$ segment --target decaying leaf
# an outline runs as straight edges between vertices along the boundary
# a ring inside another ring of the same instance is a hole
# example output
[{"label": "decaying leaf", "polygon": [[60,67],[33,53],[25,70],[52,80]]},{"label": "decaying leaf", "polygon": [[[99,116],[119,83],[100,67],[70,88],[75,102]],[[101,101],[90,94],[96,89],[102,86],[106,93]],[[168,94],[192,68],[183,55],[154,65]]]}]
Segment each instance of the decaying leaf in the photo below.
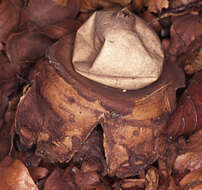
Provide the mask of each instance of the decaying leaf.
[{"label": "decaying leaf", "polygon": [[3,94],[2,90],[0,90],[0,131],[2,126],[2,125],[4,122],[4,115],[7,109],[8,105],[8,97]]},{"label": "decaying leaf", "polygon": [[151,169],[148,169],[147,173],[145,179],[146,177],[146,181],[147,181],[145,190],[157,190],[159,185],[159,175],[157,169],[153,168],[149,168]]},{"label": "decaying leaf", "polygon": [[189,138],[189,142],[185,145],[184,149],[184,153],[179,155],[178,156],[176,160],[174,165],[176,170],[181,173],[187,170],[193,171],[202,167],[202,130],[199,130]]},{"label": "decaying leaf", "polygon": [[[56,168],[47,179],[45,183],[44,190],[64,190],[64,186],[67,190],[76,190],[76,188],[74,184],[70,184],[72,183],[72,178],[64,175],[64,171],[62,169]],[[69,185],[68,183],[69,181]]]},{"label": "decaying leaf", "polygon": [[202,72],[198,72],[194,76],[191,80],[188,87],[185,91],[181,98],[178,106],[176,110],[169,121],[167,129],[167,134],[172,137],[177,137],[181,135],[187,134],[191,134],[194,131],[202,127],[202,100],[201,96],[202,92]]},{"label": "decaying leaf", "polygon": [[28,168],[29,170],[30,175],[35,182],[37,182],[37,181],[42,179],[46,177],[49,173],[49,170],[45,168],[41,167],[37,167],[35,168]]},{"label": "decaying leaf", "polygon": [[108,185],[101,181],[100,176],[95,172],[86,172],[86,173],[81,171],[76,167],[69,166],[71,167],[67,167],[65,171],[61,169],[58,168],[53,171],[46,181],[45,184],[44,190],[56,190],[54,189],[60,190],[64,190],[64,188],[68,190],[79,190],[77,189],[84,190],[93,190],[91,189],[100,190],[106,190],[110,189],[108,186]]},{"label": "decaying leaf", "polygon": [[123,7],[129,5],[131,2],[131,0],[81,0],[81,6],[80,11],[83,12],[88,12],[97,10],[103,8],[110,8],[118,6],[122,6]]},{"label": "decaying leaf", "polygon": [[25,10],[25,14],[24,14],[27,20],[33,22],[39,26],[43,26],[51,24],[55,24],[58,22],[60,22],[68,18],[75,18],[77,15],[79,11],[80,5],[80,1],[78,0],[70,0],[66,1],[62,0],[32,0],[28,2],[28,5]]},{"label": "decaying leaf", "polygon": [[143,11],[142,10],[145,4],[145,0],[132,0],[131,2],[130,9],[137,12]]},{"label": "decaying leaf", "polygon": [[198,0],[170,0],[170,7],[173,8],[174,8],[187,5],[190,3],[196,2]]},{"label": "decaying leaf", "polygon": [[202,41],[202,35],[196,39],[190,46],[188,49],[188,50],[185,56],[184,56],[185,58],[184,69],[187,74],[193,74],[202,70],[202,45],[201,47]]},{"label": "decaying leaf", "polygon": [[201,14],[197,14],[199,15],[188,15],[180,16],[176,18],[173,19],[173,25],[172,23],[170,34],[171,32],[171,41],[169,49],[169,52],[171,55],[178,56],[178,64],[183,66],[185,71],[185,72],[189,74],[192,74],[201,70],[202,70],[201,50],[202,38],[202,18]]},{"label": "decaying leaf", "polygon": [[202,186],[202,168],[199,169],[189,173],[180,181],[180,185],[185,189],[190,190],[201,190]]},{"label": "decaying leaf", "polygon": [[2,161],[0,163],[0,189],[5,190],[35,190],[39,189],[37,187],[30,176],[28,171],[27,169],[21,161],[17,160],[15,160],[11,159],[13,158],[7,157]]},{"label": "decaying leaf", "polygon": [[169,6],[169,1],[167,0],[148,0],[146,5],[147,5],[149,11],[152,12],[157,13],[161,12],[163,8],[168,8]]},{"label": "decaying leaf", "polygon": [[11,63],[13,64],[17,64],[26,65],[24,66],[25,68],[30,65],[29,64],[34,62],[41,57],[44,56],[46,48],[50,46],[53,42],[49,38],[44,35],[43,35],[38,32],[30,32],[24,31],[26,32],[15,33],[9,36],[9,39],[8,39],[6,48],[8,57]]},{"label": "decaying leaf", "polygon": [[124,179],[119,181],[114,184],[113,185],[113,189],[116,189],[114,190],[119,189],[127,190],[134,189],[144,189],[146,180],[144,178],[142,179],[135,179],[132,178],[128,179]]},{"label": "decaying leaf", "polygon": [[170,32],[171,36],[171,42],[169,50],[170,54],[175,55],[179,55],[183,53],[186,53],[189,46],[189,45],[201,35],[202,35],[202,15],[200,14],[198,15],[188,15],[180,16],[173,18],[173,24],[172,24]]},{"label": "decaying leaf", "polygon": [[77,20],[73,19],[66,19],[62,22],[60,22],[46,26],[40,28],[39,33],[43,34],[43,35],[47,36],[52,39],[59,39],[66,35],[77,31],[78,28],[81,24],[81,22]]},{"label": "decaying leaf", "polygon": [[0,88],[2,92],[5,96],[9,96],[13,94],[17,89],[20,82],[20,81],[17,76],[20,72],[20,68],[19,65],[15,64],[10,64],[10,63],[7,57],[1,52],[0,53]]},{"label": "decaying leaf", "polygon": [[17,29],[19,23],[20,17],[21,7],[17,5],[19,5],[22,4],[20,0],[13,1],[11,0],[1,0],[0,3],[0,38],[0,42],[5,42],[8,36],[11,32],[15,32]]}]

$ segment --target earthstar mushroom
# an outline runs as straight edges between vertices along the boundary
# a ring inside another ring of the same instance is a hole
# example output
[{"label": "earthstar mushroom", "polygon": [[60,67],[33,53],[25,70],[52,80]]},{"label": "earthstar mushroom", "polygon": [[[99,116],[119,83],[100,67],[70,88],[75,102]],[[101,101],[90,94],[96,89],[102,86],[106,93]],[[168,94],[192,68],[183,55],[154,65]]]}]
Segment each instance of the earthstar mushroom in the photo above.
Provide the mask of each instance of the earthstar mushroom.
[{"label": "earthstar mushroom", "polygon": [[[114,88],[94,81],[76,72],[72,64],[73,50],[75,55],[75,34],[70,34],[61,39],[52,46],[47,53],[48,61],[44,60],[44,66],[39,75],[37,75],[32,85],[22,97],[17,109],[16,118],[16,131],[19,135],[22,143],[30,147],[36,143],[36,153],[41,156],[48,159],[53,162],[66,162],[70,161],[74,154],[80,150],[82,146],[97,124],[101,124],[104,134],[103,143],[108,171],[108,175],[122,178],[135,175],[159,158],[160,151],[159,148],[161,145],[161,136],[170,114],[175,109],[175,93],[176,89],[184,85],[184,75],[176,66],[165,62],[159,79],[155,82],[141,89],[123,92],[122,88]],[[115,14],[122,14],[121,11]]]}]

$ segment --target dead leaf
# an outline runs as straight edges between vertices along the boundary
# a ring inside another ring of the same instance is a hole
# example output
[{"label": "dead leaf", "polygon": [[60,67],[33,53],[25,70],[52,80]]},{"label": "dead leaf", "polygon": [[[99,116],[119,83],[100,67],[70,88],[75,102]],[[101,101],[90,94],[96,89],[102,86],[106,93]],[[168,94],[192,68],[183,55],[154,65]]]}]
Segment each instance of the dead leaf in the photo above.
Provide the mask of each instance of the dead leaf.
[{"label": "dead leaf", "polygon": [[81,24],[81,22],[77,20],[73,19],[65,19],[64,21],[55,23],[56,24],[51,24],[47,26],[45,26],[39,29],[39,33],[49,37],[50,38],[56,40],[54,39],[59,39],[66,35],[74,32],[78,29]]},{"label": "dead leaf", "polygon": [[187,174],[180,182],[180,186],[184,188],[184,189],[186,188],[188,190],[201,190],[202,188],[202,168],[199,169],[194,171]]},{"label": "dead leaf", "polygon": [[181,173],[187,170],[192,171],[193,171],[202,167],[202,130],[200,130],[191,136],[190,137],[188,142],[184,147],[184,153],[177,156],[174,166],[177,171]]},{"label": "dead leaf", "polygon": [[148,169],[148,170],[145,177],[146,179],[146,186],[145,190],[157,190],[159,185],[159,174],[157,170],[158,169],[151,167],[153,168]]},{"label": "dead leaf", "polygon": [[134,11],[139,12],[143,10],[141,9],[143,9],[145,4],[145,0],[132,0],[130,7],[130,10],[131,8],[133,12]]},{"label": "dead leaf", "polygon": [[65,176],[64,171],[64,170],[57,168],[56,168],[47,179],[44,186],[44,190],[64,190],[64,187],[67,190],[77,190],[77,187],[75,186],[73,178],[69,172],[71,172],[71,170],[68,170],[68,173],[67,171]]},{"label": "dead leaf", "polygon": [[39,26],[46,26],[50,24],[55,24],[64,20],[68,18],[74,18],[78,15],[80,7],[80,0],[33,0],[28,2],[28,5],[25,10],[24,17],[28,17],[26,18],[22,18],[24,19],[32,22]]},{"label": "dead leaf", "polygon": [[35,182],[38,182],[36,181],[40,180],[44,178],[49,174],[49,170],[45,168],[41,167],[35,167],[37,168],[31,167],[33,168],[28,168],[30,175]]},{"label": "dead leaf", "polygon": [[189,3],[196,2],[196,0],[171,0],[170,3],[170,7],[173,8],[179,7],[182,6],[188,5]]},{"label": "dead leaf", "polygon": [[170,136],[175,138],[181,135],[190,134],[194,131],[202,127],[202,116],[201,118],[202,113],[202,100],[201,96],[202,92],[202,72],[198,72],[194,76],[191,80],[188,87],[185,91],[181,98],[178,106],[176,110],[173,114],[169,121],[167,128],[167,134]]},{"label": "dead leaf", "polygon": [[9,59],[12,64],[20,65],[23,70],[28,67],[29,68],[31,63],[33,63],[38,59],[43,56],[44,56],[46,48],[50,46],[53,42],[47,37],[46,36],[34,31],[31,32],[27,31],[26,31],[18,33],[14,33],[10,35],[7,41],[6,47],[6,51]]},{"label": "dead leaf", "polygon": [[[133,178],[129,179],[124,179],[118,182],[119,184],[120,182],[120,189],[128,190],[129,188],[129,190],[132,189],[144,189],[146,181],[145,179],[134,179],[136,178],[132,179]],[[116,185],[114,184],[113,186],[115,187]],[[118,187],[117,188],[118,190]]]},{"label": "dead leaf", "polygon": [[88,12],[95,11],[99,9],[106,8],[110,8],[118,6],[122,6],[123,7],[129,5],[131,2],[131,0],[81,0],[81,6],[80,11],[83,12]]},{"label": "dead leaf", "polygon": [[37,186],[34,183],[28,171],[28,170],[21,161],[17,160],[13,160],[11,157],[7,157],[1,162],[0,163],[0,189],[5,190],[38,190]]},{"label": "dead leaf", "polygon": [[169,3],[168,0],[148,0],[146,4],[148,8],[148,9],[150,12],[159,13],[161,12],[163,8],[167,8],[169,7]]},{"label": "dead leaf", "polygon": [[162,29],[161,25],[160,25],[159,21],[156,20],[155,18],[156,18],[152,13],[148,11],[144,11],[141,15],[142,18],[153,28],[156,33],[159,33]]},{"label": "dead leaf", "polygon": [[173,23],[170,30],[171,39],[171,43],[169,49],[169,53],[172,55],[179,55],[183,53],[187,53],[187,52],[189,45],[201,35],[202,35],[202,15],[193,15],[187,14],[187,15],[175,17],[173,19]]},{"label": "dead leaf", "polygon": [[1,27],[0,34],[0,42],[5,42],[8,37],[10,33],[16,31],[19,23],[20,17],[21,7],[18,6],[18,2],[19,4],[20,0],[13,1],[13,2],[10,0],[1,0],[0,5],[0,29]]},{"label": "dead leaf", "polygon": [[7,109],[8,105],[8,97],[3,94],[2,90],[0,90],[0,131],[1,129],[1,128],[4,122],[4,115]]},{"label": "dead leaf", "polygon": [[0,53],[0,88],[2,92],[5,96],[9,96],[16,92],[20,83],[20,81],[17,76],[20,72],[20,68],[19,65],[15,64],[10,64],[10,63],[7,57],[1,52]]},{"label": "dead leaf", "polygon": [[185,56],[184,56],[185,58],[184,69],[187,74],[193,74],[202,70],[202,45],[201,47],[202,41],[202,34],[200,37],[196,38],[196,39],[189,47]]}]

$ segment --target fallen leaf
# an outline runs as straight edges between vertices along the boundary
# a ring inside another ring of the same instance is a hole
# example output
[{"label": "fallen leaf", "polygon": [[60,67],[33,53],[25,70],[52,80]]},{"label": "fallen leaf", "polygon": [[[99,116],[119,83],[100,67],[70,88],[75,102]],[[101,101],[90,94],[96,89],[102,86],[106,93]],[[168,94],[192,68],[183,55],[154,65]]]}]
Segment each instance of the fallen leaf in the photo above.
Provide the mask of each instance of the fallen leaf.
[{"label": "fallen leaf", "polygon": [[123,7],[129,5],[131,2],[131,0],[81,0],[81,6],[80,11],[83,12],[88,12],[95,11],[99,9],[106,8],[110,8],[118,6],[122,6]]},{"label": "fallen leaf", "polygon": [[170,3],[170,7],[173,8],[174,8],[187,5],[190,3],[196,2],[196,0],[171,0]]},{"label": "fallen leaf", "polygon": [[17,0],[12,2],[12,0],[1,0],[0,3],[0,29],[0,42],[5,42],[7,39],[10,33],[15,31],[17,30],[20,18],[21,7],[18,6],[18,3],[20,3],[20,0]]},{"label": "fallen leaf", "polygon": [[146,4],[146,5],[148,8],[148,9],[150,12],[159,13],[161,12],[163,8],[167,8],[169,7],[169,3],[168,0],[148,0]]},{"label": "fallen leaf", "polygon": [[44,185],[44,190],[64,190],[65,187],[65,190],[77,190],[77,188],[74,183],[73,178],[73,176],[72,178],[70,174],[69,176],[69,172],[67,172],[68,176],[64,174],[64,170],[57,168],[56,168],[47,179]]},{"label": "fallen leaf", "polygon": [[28,1],[28,5],[25,10],[24,13],[24,20],[30,21],[34,23],[39,26],[46,26],[50,24],[55,24],[64,20],[68,18],[74,18],[78,15],[80,7],[80,0],[32,0],[33,1]]},{"label": "fallen leaf", "polygon": [[191,135],[187,144],[185,145],[184,146],[184,153],[178,155],[175,161],[174,167],[175,169],[176,170],[181,173],[187,170],[192,171],[193,171],[202,167],[202,130],[200,130],[195,133],[196,134]]},{"label": "fallen leaf", "polygon": [[195,74],[193,78],[191,80],[188,87],[185,91],[181,98],[178,106],[176,110],[171,117],[168,123],[167,128],[167,135],[168,135],[175,138],[181,135],[185,135],[190,134],[194,131],[202,127],[202,100],[201,96],[202,92],[202,72],[200,72]]},{"label": "fallen leaf", "polygon": [[6,45],[6,51],[11,64],[18,64],[22,67],[26,67],[22,69],[24,70],[27,66],[28,68],[32,62],[33,63],[38,59],[43,56],[44,56],[46,48],[50,46],[53,42],[46,36],[37,32],[33,31],[31,32],[27,31],[23,31],[23,32],[11,34],[8,39]]},{"label": "fallen leaf", "polygon": [[31,177],[28,171],[28,170],[21,161],[17,160],[13,160],[11,157],[7,157],[1,162],[0,163],[0,189],[5,190],[38,190],[37,186],[36,186]]},{"label": "fallen leaf", "polygon": [[139,12],[143,10],[145,4],[145,0],[132,0],[130,7],[133,11]]},{"label": "fallen leaf", "polygon": [[185,57],[185,59],[181,61],[184,61],[184,69],[187,74],[193,74],[202,70],[202,45],[201,47],[202,41],[202,35],[196,39],[190,46],[188,49],[188,50],[184,57]]},{"label": "fallen leaf", "polygon": [[39,33],[49,37],[50,38],[56,40],[54,39],[59,39],[66,35],[71,33],[76,32],[76,31],[81,24],[81,22],[77,20],[73,19],[65,19],[64,21],[55,23],[56,24],[51,24],[47,26],[45,26],[39,29]]},{"label": "fallen leaf", "polygon": [[20,68],[19,65],[15,64],[10,64],[10,63],[7,56],[5,56],[1,51],[0,53],[0,88],[2,92],[5,96],[9,96],[16,92],[20,83],[20,81],[17,76],[20,72]]},{"label": "fallen leaf", "polygon": [[3,94],[2,90],[0,90],[0,131],[1,129],[1,128],[4,122],[4,115],[7,109],[8,105],[8,97]]},{"label": "fallen leaf", "polygon": [[202,168],[199,169],[189,173],[184,177],[183,178],[179,183],[180,185],[183,189],[192,190],[201,190],[202,188]]},{"label": "fallen leaf", "polygon": [[153,167],[149,169],[148,170],[145,177],[146,179],[146,186],[145,190],[157,190],[159,185],[159,174],[157,169]]},{"label": "fallen leaf", "polygon": [[45,168],[41,167],[32,168],[34,167],[30,168],[28,168],[29,170],[30,175],[35,182],[37,182],[37,181],[42,179],[46,177],[49,173],[49,170]]},{"label": "fallen leaf", "polygon": [[[132,189],[144,189],[146,181],[144,178],[140,179],[130,178],[132,179],[124,179],[118,182],[120,185],[120,189],[125,189],[123,190]],[[114,184],[113,187],[115,187],[118,185]],[[118,187],[117,188],[118,190]]]},{"label": "fallen leaf", "polygon": [[183,53],[187,53],[187,52],[189,45],[201,35],[202,35],[202,14],[194,15],[187,14],[187,15],[175,17],[173,19],[173,23],[170,30],[171,39],[170,43],[169,52],[171,55],[179,55]]}]

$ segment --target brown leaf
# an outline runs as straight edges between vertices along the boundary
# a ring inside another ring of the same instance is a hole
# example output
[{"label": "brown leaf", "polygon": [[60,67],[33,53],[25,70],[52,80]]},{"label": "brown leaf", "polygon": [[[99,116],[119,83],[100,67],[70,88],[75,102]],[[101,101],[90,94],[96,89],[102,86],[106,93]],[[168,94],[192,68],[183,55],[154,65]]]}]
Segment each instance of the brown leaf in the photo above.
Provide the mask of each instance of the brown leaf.
[{"label": "brown leaf", "polygon": [[4,115],[7,109],[8,105],[8,97],[3,94],[2,90],[0,90],[0,131],[1,129],[1,128],[4,122]]},{"label": "brown leaf", "polygon": [[143,0],[132,0],[130,8],[131,8],[133,12],[134,11],[138,12],[142,11],[143,7],[144,9],[145,1]]},{"label": "brown leaf", "polygon": [[34,22],[36,24],[40,26],[46,26],[50,24],[55,24],[64,20],[68,18],[75,18],[77,15],[79,11],[80,5],[80,1],[78,0],[32,0],[33,1],[29,1],[27,8],[25,10],[25,17],[26,15],[28,21]]},{"label": "brown leaf", "polygon": [[199,169],[189,173],[180,181],[180,185],[185,189],[185,188],[189,190],[201,190],[202,188],[202,168]]},{"label": "brown leaf", "polygon": [[176,110],[173,114],[169,121],[167,128],[167,134],[172,137],[177,137],[181,135],[189,134],[196,130],[197,129],[201,128],[202,124],[202,100],[201,96],[202,92],[202,72],[200,72],[195,74],[190,83],[188,87],[185,91],[181,98],[178,106]]},{"label": "brown leaf", "polygon": [[130,4],[131,2],[131,0],[81,0],[81,6],[80,11],[83,12],[89,12],[97,10],[103,8],[109,8],[119,6],[126,6]]},{"label": "brown leaf", "polygon": [[202,164],[202,130],[199,130],[189,138],[189,142],[185,145],[184,149],[184,153],[179,155],[178,156],[175,162],[175,164],[174,166],[177,171],[182,173],[183,172],[187,170],[193,171],[197,169],[201,168]]},{"label": "brown leaf", "polygon": [[38,189],[31,178],[27,169],[20,160],[15,160],[11,159],[13,158],[7,157],[1,162],[0,163],[0,189],[5,190],[36,190]]},{"label": "brown leaf", "polygon": [[146,5],[147,5],[149,11],[152,12],[157,13],[161,12],[163,8],[167,8],[169,7],[169,3],[168,0],[148,0]]},{"label": "brown leaf", "polygon": [[174,8],[182,6],[190,4],[188,3],[196,2],[196,0],[171,0],[170,3],[170,7],[173,8]]},{"label": "brown leaf", "polygon": [[65,19],[65,20],[61,22],[57,22],[57,23],[42,27],[39,31],[40,33],[45,35],[52,39],[59,39],[66,35],[71,33],[76,32],[76,31],[79,27],[81,24],[81,22],[77,20],[71,19]]},{"label": "brown leaf", "polygon": [[41,179],[45,178],[49,173],[49,170],[45,168],[41,167],[36,167],[38,168],[28,168],[29,170],[30,175],[35,182],[36,182]]},{"label": "brown leaf", "polygon": [[[7,103],[8,103],[6,112],[5,112],[3,120],[3,125],[1,129],[0,127],[0,161],[6,156],[9,154],[12,148],[12,144],[14,133],[14,121],[17,104],[19,100],[19,98],[17,97],[15,98],[14,98],[8,102]],[[6,105],[1,104],[3,105],[0,105],[2,107]],[[6,102],[3,103],[5,104]]]},{"label": "brown leaf", "polygon": [[9,36],[6,47],[7,54],[11,63],[14,64],[21,64],[21,68],[22,66],[26,67],[31,66],[29,64],[34,62],[41,57],[44,56],[46,48],[50,46],[53,42],[47,37],[37,32],[30,32],[24,31],[26,32],[15,33]]},{"label": "brown leaf", "polygon": [[159,22],[160,21],[155,20],[156,17],[151,13],[148,11],[144,11],[142,15],[141,13],[141,16],[145,21],[149,23],[150,26],[154,29],[156,33],[159,33],[160,32],[162,28]]},{"label": "brown leaf", "polygon": [[134,179],[130,178],[132,179],[124,179],[118,182],[120,184],[119,187],[117,186],[118,184],[114,184],[113,187],[117,187],[118,190],[119,189],[130,190],[131,189],[144,189],[146,180],[144,179]]},{"label": "brown leaf", "polygon": [[89,172],[85,173],[81,172],[78,168],[74,167],[73,166],[72,171],[76,185],[77,185],[78,189],[84,189],[88,190],[89,188],[89,190],[94,188],[101,182],[100,179],[99,175],[95,172]]},{"label": "brown leaf", "polygon": [[159,185],[159,174],[156,168],[152,168],[148,169],[148,170],[146,174],[146,178],[145,176],[147,182],[146,185],[146,186],[145,190],[157,190]]},{"label": "brown leaf", "polygon": [[185,59],[185,62],[184,59],[181,61],[184,61],[184,69],[187,74],[193,74],[202,70],[202,46],[201,48],[202,40],[202,34],[200,37],[196,38],[196,39],[189,47],[186,54],[184,55]]},{"label": "brown leaf", "polygon": [[18,0],[12,2],[12,0],[1,0],[0,5],[0,38],[0,42],[5,42],[7,38],[10,33],[16,31],[19,22],[20,16],[21,7],[18,6],[18,2],[20,5],[20,2],[22,1]]},{"label": "brown leaf", "polygon": [[76,190],[76,187],[74,183],[73,182],[73,178],[69,173],[68,171],[66,176],[64,173],[64,170],[62,170],[58,168],[56,168],[47,179],[44,186],[44,190],[64,190],[64,187],[67,190]]},{"label": "brown leaf", "polygon": [[17,74],[20,73],[20,69],[19,65],[15,64],[10,64],[10,63],[7,57],[1,52],[0,53],[0,88],[4,94],[4,95],[9,96],[13,94],[13,93],[17,91],[19,83],[20,83],[19,79],[17,78]]},{"label": "brown leaf", "polygon": [[195,40],[201,35],[202,35],[202,15],[191,15],[187,14],[189,15],[180,16],[173,18],[173,23],[170,30],[171,39],[171,43],[169,49],[169,53],[172,55],[179,55],[183,53],[187,53],[187,50],[190,44]]}]

